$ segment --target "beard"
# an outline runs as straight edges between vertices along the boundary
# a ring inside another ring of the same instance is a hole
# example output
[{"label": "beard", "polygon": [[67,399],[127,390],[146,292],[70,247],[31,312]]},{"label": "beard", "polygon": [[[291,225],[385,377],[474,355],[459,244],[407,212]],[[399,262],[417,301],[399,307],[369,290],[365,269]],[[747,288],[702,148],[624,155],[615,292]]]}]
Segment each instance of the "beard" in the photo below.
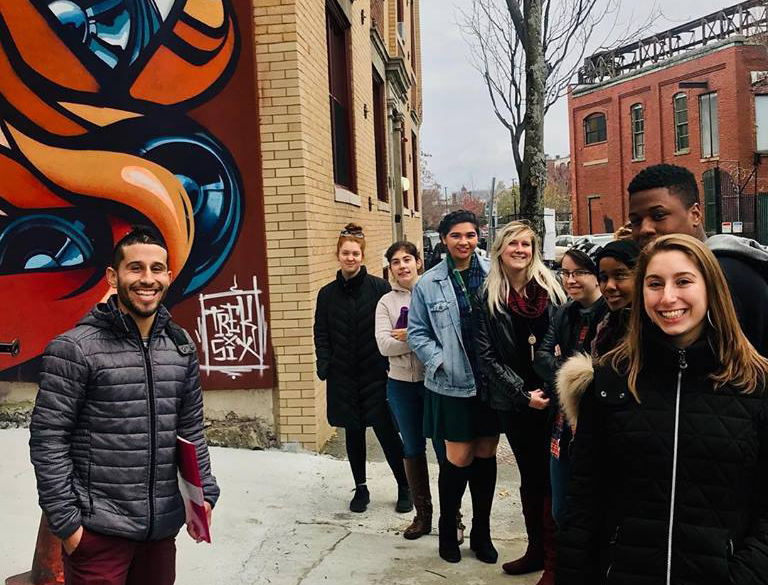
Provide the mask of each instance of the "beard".
[{"label": "beard", "polygon": [[[159,293],[155,302],[148,307],[143,307],[135,303],[130,296],[130,286],[126,284],[121,283],[118,278],[117,291],[118,299],[129,312],[141,318],[145,318],[152,317],[157,311],[160,305],[163,301],[167,293],[168,288],[157,285],[154,287]],[[136,288],[149,288],[147,287],[142,287],[136,286]]]}]

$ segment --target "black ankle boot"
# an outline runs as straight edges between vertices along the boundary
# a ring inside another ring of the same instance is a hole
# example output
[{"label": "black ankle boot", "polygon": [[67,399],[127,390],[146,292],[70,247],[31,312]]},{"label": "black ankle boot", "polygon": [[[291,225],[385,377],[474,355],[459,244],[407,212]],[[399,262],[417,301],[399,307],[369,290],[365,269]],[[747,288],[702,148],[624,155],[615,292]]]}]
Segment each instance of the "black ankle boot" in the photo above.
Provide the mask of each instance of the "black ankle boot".
[{"label": "black ankle boot", "polygon": [[350,502],[349,507],[352,512],[360,513],[365,512],[370,501],[370,495],[366,485],[362,484],[356,487],[354,497]]},{"label": "black ankle boot", "polygon": [[410,489],[407,485],[398,486],[398,496],[396,505],[395,510],[399,513],[405,513],[409,512],[413,510],[413,502]]},{"label": "black ankle boot", "polygon": [[496,457],[484,458],[475,457],[469,469],[469,485],[472,498],[473,510],[472,529],[470,535],[470,547],[475,553],[477,558],[483,562],[495,565],[498,559],[498,553],[491,540],[490,531],[490,515],[495,491],[496,477]]},{"label": "black ankle boot", "polygon": [[458,467],[446,460],[440,465],[440,472],[438,481],[440,506],[439,533],[439,556],[447,561],[455,563],[461,561],[461,554],[457,538],[456,515],[467,484],[467,479],[469,471],[469,467]]}]

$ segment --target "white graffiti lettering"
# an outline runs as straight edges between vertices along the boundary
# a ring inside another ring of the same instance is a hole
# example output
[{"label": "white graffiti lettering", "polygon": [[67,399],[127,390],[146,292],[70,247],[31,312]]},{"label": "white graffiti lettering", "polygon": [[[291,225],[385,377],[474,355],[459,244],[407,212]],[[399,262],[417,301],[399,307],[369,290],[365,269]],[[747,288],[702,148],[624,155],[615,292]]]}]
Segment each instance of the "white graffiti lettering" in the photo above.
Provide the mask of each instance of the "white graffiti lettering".
[{"label": "white graffiti lettering", "polygon": [[203,349],[204,358],[199,369],[209,375],[214,372],[224,373],[234,379],[252,371],[262,372],[270,366],[264,363],[267,346],[267,330],[266,313],[260,299],[262,293],[259,289],[256,276],[252,280],[253,286],[251,290],[239,289],[235,275],[233,286],[226,292],[199,295],[200,315],[197,320],[196,336]]}]

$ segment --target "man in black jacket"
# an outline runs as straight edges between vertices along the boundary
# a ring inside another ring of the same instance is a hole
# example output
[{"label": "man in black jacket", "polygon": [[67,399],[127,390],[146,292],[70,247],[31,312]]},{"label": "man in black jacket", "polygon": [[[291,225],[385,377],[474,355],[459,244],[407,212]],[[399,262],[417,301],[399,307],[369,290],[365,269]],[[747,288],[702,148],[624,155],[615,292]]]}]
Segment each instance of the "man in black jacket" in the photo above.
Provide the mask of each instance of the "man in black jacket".
[{"label": "man in black jacket", "polygon": [[686,168],[668,164],[658,164],[646,168],[637,174],[629,184],[629,217],[634,239],[642,246],[659,236],[674,233],[687,234],[706,242],[717,257],[728,283],[743,332],[761,355],[768,356],[768,283],[755,267],[765,265],[764,270],[768,270],[768,253],[741,245],[742,238],[726,236],[715,236],[708,241],[704,229],[704,220],[700,206],[698,187],[694,175]]},{"label": "man in black jacket", "polygon": [[[197,358],[189,335],[170,321],[170,315],[161,303],[171,282],[167,250],[159,235],[149,228],[135,228],[116,244],[111,267],[107,268],[107,280],[118,292],[105,303],[100,303],[71,330],[54,339],[43,354],[39,388],[30,428],[30,448],[41,506],[53,534],[62,540],[66,585],[171,585],[175,579],[175,537],[185,520],[185,507],[178,487],[175,449],[177,435],[195,444],[208,520],[220,492],[211,471],[207,447],[203,435],[203,406]],[[199,542],[203,537],[188,525],[189,536]]]}]

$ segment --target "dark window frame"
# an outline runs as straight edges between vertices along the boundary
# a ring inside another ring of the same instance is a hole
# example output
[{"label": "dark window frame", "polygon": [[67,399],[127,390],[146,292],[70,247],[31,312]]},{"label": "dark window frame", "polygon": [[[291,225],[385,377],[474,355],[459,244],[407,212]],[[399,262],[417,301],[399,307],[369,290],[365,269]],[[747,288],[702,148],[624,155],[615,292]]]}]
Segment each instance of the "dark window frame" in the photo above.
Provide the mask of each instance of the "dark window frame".
[{"label": "dark window frame", "polygon": [[[699,95],[699,107],[701,158],[713,158],[719,156],[719,109],[717,92],[710,92],[708,93]],[[709,140],[705,141],[705,124],[709,133]],[[706,110],[706,116],[703,114]]]},{"label": "dark window frame", "polygon": [[326,4],[326,32],[329,86],[329,112],[331,123],[332,154],[334,177],[334,183],[355,193],[357,186],[357,175],[354,136],[355,138],[354,126],[352,81],[353,77],[351,53],[351,25],[342,10],[333,0],[329,0]]},{"label": "dark window frame", "polygon": [[635,103],[630,108],[631,129],[632,139],[632,160],[642,160],[645,158],[644,123],[644,105],[641,103]]},{"label": "dark window frame", "polygon": [[[607,121],[606,114],[602,112],[595,112],[585,117],[583,122],[584,128],[584,137],[585,145],[591,145],[606,142],[607,140]],[[600,122],[602,119],[602,125]]]},{"label": "dark window frame", "polygon": [[376,166],[377,190],[377,199],[381,202],[389,202],[389,193],[387,183],[387,147],[386,143],[387,131],[386,89],[385,82],[378,73],[375,68],[372,69],[373,85],[373,106]]},{"label": "dark window frame", "polygon": [[688,152],[690,149],[690,134],[688,108],[688,97],[686,93],[683,92],[673,95],[673,109],[675,140],[675,153]]},{"label": "dark window frame", "polygon": [[411,131],[411,143],[412,141],[411,156],[412,159],[411,164],[413,180],[412,181],[413,205],[413,211],[418,212],[420,211],[419,175],[419,163],[418,138],[415,132]]},{"label": "dark window frame", "polygon": [[[400,148],[400,167],[401,177],[407,177],[407,152],[405,144],[407,140],[403,134],[405,133],[401,131]],[[410,209],[409,200],[409,190],[403,189],[402,186],[402,178],[400,178],[402,193],[402,197],[403,209]]]}]

